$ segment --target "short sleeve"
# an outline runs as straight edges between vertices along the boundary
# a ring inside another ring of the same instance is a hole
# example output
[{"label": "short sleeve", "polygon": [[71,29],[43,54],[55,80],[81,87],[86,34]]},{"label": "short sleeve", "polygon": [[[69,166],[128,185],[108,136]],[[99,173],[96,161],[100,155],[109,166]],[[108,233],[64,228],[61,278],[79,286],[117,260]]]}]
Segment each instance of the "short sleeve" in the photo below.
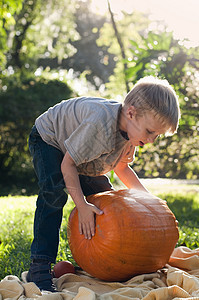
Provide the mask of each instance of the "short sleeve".
[{"label": "short sleeve", "polygon": [[65,140],[64,145],[66,149],[74,161],[77,166],[83,163],[91,161],[99,157],[103,154],[110,152],[111,145],[110,144],[110,138],[108,138],[103,130],[102,126],[100,127],[95,124],[87,122],[82,122],[76,129],[69,137],[69,138]]},{"label": "short sleeve", "polygon": [[129,164],[133,162],[135,157],[136,148],[129,143],[128,143],[123,152],[121,157],[120,162],[127,163]]}]

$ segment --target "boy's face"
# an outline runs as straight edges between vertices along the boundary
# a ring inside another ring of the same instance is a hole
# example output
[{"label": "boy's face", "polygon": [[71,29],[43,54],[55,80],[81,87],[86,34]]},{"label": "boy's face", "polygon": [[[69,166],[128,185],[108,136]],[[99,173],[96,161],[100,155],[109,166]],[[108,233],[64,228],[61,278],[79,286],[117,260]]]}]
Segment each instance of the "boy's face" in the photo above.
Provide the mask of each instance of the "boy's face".
[{"label": "boy's face", "polygon": [[158,118],[158,117],[155,116],[153,112],[146,112],[141,116],[139,116],[136,112],[136,111],[135,107],[131,106],[126,110],[126,131],[130,141],[133,146],[143,146],[148,143],[153,143],[157,137],[161,134],[164,134],[167,130],[167,128],[163,125],[161,123]]}]

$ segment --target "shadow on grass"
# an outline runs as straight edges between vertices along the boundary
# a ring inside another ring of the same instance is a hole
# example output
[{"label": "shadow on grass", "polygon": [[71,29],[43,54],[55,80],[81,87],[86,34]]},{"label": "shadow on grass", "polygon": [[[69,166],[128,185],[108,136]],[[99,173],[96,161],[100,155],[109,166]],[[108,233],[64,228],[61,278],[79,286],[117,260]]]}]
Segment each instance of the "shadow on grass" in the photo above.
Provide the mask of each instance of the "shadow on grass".
[{"label": "shadow on grass", "polygon": [[192,195],[187,194],[183,196],[181,195],[175,194],[177,195],[168,194],[164,199],[166,200],[169,207],[174,214],[181,225],[187,225],[195,227],[195,226],[199,226],[199,203],[197,200],[197,194],[190,194]]},{"label": "shadow on grass", "polygon": [[192,249],[199,247],[199,198],[198,193],[188,193],[184,195],[176,193],[176,194],[159,195],[159,197],[167,201],[168,206],[174,214],[179,223],[179,238],[177,246],[185,246]]}]

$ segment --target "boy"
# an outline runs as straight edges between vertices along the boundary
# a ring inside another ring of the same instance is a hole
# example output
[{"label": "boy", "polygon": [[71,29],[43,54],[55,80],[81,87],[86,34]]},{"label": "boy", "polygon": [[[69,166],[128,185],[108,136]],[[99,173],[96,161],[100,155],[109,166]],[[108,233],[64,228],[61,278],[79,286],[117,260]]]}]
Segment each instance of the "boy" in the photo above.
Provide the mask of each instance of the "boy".
[{"label": "boy", "polygon": [[[33,158],[34,166],[38,179],[40,190],[37,201],[34,224],[34,238],[31,248],[31,254],[32,262],[26,280],[35,282],[41,290],[55,291],[52,281],[50,269],[51,263],[55,263],[59,240],[59,231],[62,219],[62,210],[67,200],[68,192],[71,196],[78,210],[79,222],[79,232],[90,240],[95,233],[94,215],[104,213],[95,206],[86,201],[85,196],[96,193],[113,189],[105,174],[113,169],[117,175],[128,188],[134,188],[147,191],[134,172],[128,165],[133,159],[136,146],[142,146],[147,143],[152,143],[160,134],[176,132],[180,115],[178,101],[175,93],[169,85],[167,81],[156,79],[152,77],[148,77],[139,81],[127,95],[123,105],[113,100],[109,101],[105,99],[84,97],[72,99],[59,103],[37,118],[34,126],[30,135],[29,144],[30,151]],[[67,193],[63,191],[66,187]]]}]

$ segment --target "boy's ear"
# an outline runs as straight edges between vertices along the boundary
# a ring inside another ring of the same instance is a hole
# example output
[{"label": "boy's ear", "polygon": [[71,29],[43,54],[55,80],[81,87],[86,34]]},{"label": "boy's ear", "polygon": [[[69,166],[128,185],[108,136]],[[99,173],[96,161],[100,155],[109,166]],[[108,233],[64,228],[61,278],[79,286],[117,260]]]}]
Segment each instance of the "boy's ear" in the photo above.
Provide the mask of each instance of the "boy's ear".
[{"label": "boy's ear", "polygon": [[129,119],[133,119],[131,118],[136,117],[137,112],[135,106],[132,105],[128,107],[127,110],[127,116]]}]

